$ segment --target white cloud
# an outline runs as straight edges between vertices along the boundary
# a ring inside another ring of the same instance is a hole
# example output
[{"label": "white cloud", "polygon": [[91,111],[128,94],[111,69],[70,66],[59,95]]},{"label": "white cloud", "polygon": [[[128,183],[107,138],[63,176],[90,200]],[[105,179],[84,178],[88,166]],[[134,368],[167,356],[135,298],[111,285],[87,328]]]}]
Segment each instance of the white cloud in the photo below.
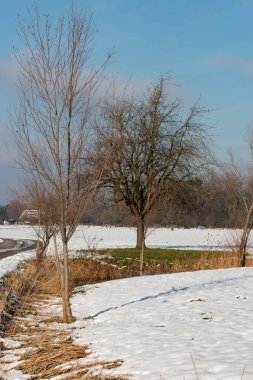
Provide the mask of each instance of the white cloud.
[{"label": "white cloud", "polygon": [[13,135],[9,129],[5,126],[2,124],[0,124],[0,133],[1,137],[0,144],[0,167],[6,166],[9,165],[14,165],[17,150]]},{"label": "white cloud", "polygon": [[14,56],[12,56],[4,60],[0,60],[0,81],[4,81],[10,84],[13,84],[15,81],[17,77],[18,71],[18,66],[16,60]]},{"label": "white cloud", "polygon": [[221,69],[227,69],[235,73],[242,79],[253,79],[253,59],[249,59],[247,60],[237,56],[222,54],[218,54],[207,59],[207,63]]}]

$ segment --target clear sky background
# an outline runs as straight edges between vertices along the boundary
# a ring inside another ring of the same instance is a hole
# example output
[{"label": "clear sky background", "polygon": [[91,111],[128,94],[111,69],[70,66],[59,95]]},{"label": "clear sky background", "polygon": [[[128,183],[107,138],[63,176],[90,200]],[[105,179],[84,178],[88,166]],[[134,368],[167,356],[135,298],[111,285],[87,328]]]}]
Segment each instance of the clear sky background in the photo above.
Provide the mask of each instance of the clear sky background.
[{"label": "clear sky background", "polygon": [[[107,72],[107,77],[114,75],[124,84],[130,81],[136,84],[137,88],[141,88],[158,78],[160,74],[166,73],[173,77],[175,95],[183,98],[187,104],[194,103],[200,96],[200,104],[212,108],[208,122],[213,127],[212,132],[218,157],[225,160],[227,148],[232,147],[238,156],[243,158],[247,149],[245,142],[246,131],[253,123],[253,0],[73,0],[74,5],[93,14],[93,19],[97,32],[94,39],[95,47],[93,58],[94,62],[102,62],[108,51],[115,50],[113,61]],[[20,44],[17,35],[17,14],[26,16],[26,10],[35,2],[28,0],[9,0],[1,2],[0,25],[0,184],[0,203],[8,203],[8,187],[17,185],[20,172],[16,167],[14,160],[16,153],[12,137],[9,131],[11,124],[9,120],[8,111],[15,96],[11,84],[15,70],[13,55],[13,47],[18,48]],[[36,2],[42,12],[51,14],[55,17],[65,15],[72,5],[72,0],[41,0]]]}]

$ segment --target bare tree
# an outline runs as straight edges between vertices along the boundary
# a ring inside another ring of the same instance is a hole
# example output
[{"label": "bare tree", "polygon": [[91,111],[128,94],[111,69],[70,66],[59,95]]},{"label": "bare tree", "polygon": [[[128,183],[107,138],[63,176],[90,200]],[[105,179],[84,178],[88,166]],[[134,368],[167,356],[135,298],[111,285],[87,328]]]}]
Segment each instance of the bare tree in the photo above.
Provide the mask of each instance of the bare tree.
[{"label": "bare tree", "polygon": [[253,130],[250,130],[248,136],[247,142],[248,144],[251,157],[250,161],[248,165],[243,167],[237,163],[231,150],[229,153],[229,163],[222,168],[224,172],[230,193],[233,194],[240,206],[241,211],[242,211],[239,219],[237,222],[239,227],[241,227],[241,233],[238,240],[238,237],[236,243],[240,259],[240,263],[242,267],[246,266],[246,262],[248,251],[248,245],[249,239],[253,226]]},{"label": "bare tree", "polygon": [[207,111],[194,104],[186,114],[180,100],[170,102],[167,92],[167,80],[163,77],[141,97],[128,97],[120,98],[114,94],[103,105],[101,118],[97,126],[97,131],[99,142],[99,151],[102,155],[106,152],[110,152],[110,159],[103,177],[104,184],[112,190],[116,202],[123,201],[135,219],[137,228],[137,240],[136,247],[141,248],[145,243],[145,230],[147,226],[150,213],[161,195],[176,188],[178,183],[188,179],[206,167],[212,160],[208,142],[207,126],[201,121],[201,117]]},{"label": "bare tree", "polygon": [[[74,232],[81,216],[94,191],[98,178],[98,172],[89,178],[81,174],[85,165],[84,158],[89,147],[91,127],[89,121],[92,103],[91,97],[101,80],[103,70],[107,63],[109,58],[99,67],[89,64],[89,60],[92,50],[92,44],[93,31],[91,19],[81,13],[72,11],[67,18],[60,18],[54,23],[49,16],[40,16],[36,8],[29,23],[20,23],[20,34],[25,46],[25,50],[17,55],[17,59],[20,70],[20,79],[18,87],[19,99],[15,114],[15,120],[20,164],[25,170],[29,183],[36,181],[36,186],[40,194],[47,193],[47,198],[54,199],[54,221],[57,226],[61,239],[63,257],[62,268],[62,285],[63,317],[64,321],[70,323],[73,319],[69,299],[68,243]],[[51,213],[48,206],[42,213]]]},{"label": "bare tree", "polygon": [[46,188],[41,188],[40,184],[36,180],[35,172],[32,177],[27,177],[23,179],[22,191],[12,190],[14,198],[22,207],[23,211],[26,210],[28,214],[27,219],[32,218],[33,220],[32,226],[37,236],[38,242],[36,254],[38,265],[40,265],[43,256],[47,249],[51,239],[59,230],[58,219],[59,221],[59,211],[57,205],[57,201],[52,193],[48,192]]}]

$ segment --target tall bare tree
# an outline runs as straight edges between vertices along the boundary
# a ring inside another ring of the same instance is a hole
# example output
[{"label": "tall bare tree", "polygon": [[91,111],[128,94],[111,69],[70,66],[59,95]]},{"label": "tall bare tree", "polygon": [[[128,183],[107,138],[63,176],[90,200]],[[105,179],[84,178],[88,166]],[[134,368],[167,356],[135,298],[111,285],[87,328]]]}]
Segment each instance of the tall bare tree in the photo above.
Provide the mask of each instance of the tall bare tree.
[{"label": "tall bare tree", "polygon": [[145,231],[147,227],[150,213],[161,195],[176,188],[178,183],[190,178],[195,174],[205,168],[212,160],[208,142],[208,128],[200,118],[207,111],[194,104],[186,114],[180,100],[170,101],[167,92],[167,80],[162,77],[157,83],[147,90],[142,97],[119,97],[114,94],[103,105],[101,118],[97,126],[97,131],[99,142],[99,151],[102,155],[106,152],[111,152],[104,178],[104,184],[112,190],[116,201],[123,201],[136,220],[137,232],[137,238],[136,247],[141,248],[145,239]]},{"label": "tall bare tree", "polygon": [[[19,99],[15,114],[15,118],[19,151],[19,160],[31,184],[34,179],[41,195],[44,192],[54,200],[57,212],[54,216],[61,238],[63,256],[62,269],[62,283],[63,317],[65,322],[73,321],[69,298],[68,243],[74,232],[81,216],[96,186],[97,174],[89,178],[82,175],[85,164],[84,158],[89,147],[90,135],[90,126],[89,119],[92,105],[91,98],[101,80],[103,70],[108,61],[109,57],[98,67],[89,64],[92,48],[93,29],[91,19],[80,12],[72,12],[65,18],[60,18],[55,22],[48,16],[43,16],[35,9],[29,22],[20,24],[20,35],[24,43],[25,50],[16,55],[20,71],[20,78],[18,88]],[[51,212],[48,208],[42,212]]]},{"label": "tall bare tree", "polygon": [[231,150],[229,153],[229,163],[223,167],[224,172],[230,193],[233,194],[240,206],[241,211],[240,217],[237,223],[241,230],[239,238],[237,236],[235,242],[238,249],[240,259],[240,263],[242,267],[246,266],[246,260],[249,249],[248,245],[251,232],[253,228],[253,129],[251,129],[248,134],[247,142],[248,144],[250,155],[250,162],[245,166],[239,165],[235,158]]}]

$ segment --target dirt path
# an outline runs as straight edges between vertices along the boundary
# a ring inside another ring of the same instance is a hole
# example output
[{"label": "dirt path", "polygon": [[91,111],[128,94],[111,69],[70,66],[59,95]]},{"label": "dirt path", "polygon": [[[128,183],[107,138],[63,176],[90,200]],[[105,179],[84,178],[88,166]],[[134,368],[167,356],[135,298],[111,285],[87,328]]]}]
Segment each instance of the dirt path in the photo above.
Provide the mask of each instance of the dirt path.
[{"label": "dirt path", "polygon": [[0,239],[4,241],[0,244],[0,260],[6,257],[11,256],[23,251],[28,251],[36,248],[37,242],[36,240],[30,240],[16,239],[18,240],[10,239]]}]

